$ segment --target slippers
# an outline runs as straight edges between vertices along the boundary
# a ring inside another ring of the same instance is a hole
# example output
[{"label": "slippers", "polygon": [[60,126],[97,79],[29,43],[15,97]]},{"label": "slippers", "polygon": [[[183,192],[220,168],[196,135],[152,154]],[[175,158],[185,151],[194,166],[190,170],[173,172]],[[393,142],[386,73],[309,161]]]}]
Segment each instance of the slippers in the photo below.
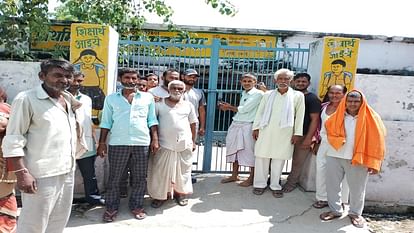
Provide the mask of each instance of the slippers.
[{"label": "slippers", "polygon": [[239,178],[237,177],[235,178],[231,176],[229,177],[227,177],[221,180],[221,183],[224,183],[222,184],[227,183],[239,181]]},{"label": "slippers", "polygon": [[242,182],[237,185],[243,187],[248,187],[253,185],[253,181],[251,180],[246,180]]},{"label": "slippers", "polygon": [[287,193],[291,192],[295,189],[296,189],[297,186],[295,185],[285,184],[282,189],[283,192]]},{"label": "slippers", "polygon": [[253,190],[253,194],[258,195],[262,195],[264,192],[266,188],[254,188]]},{"label": "slippers", "polygon": [[361,216],[353,215],[350,214],[348,215],[351,221],[352,225],[358,228],[364,228],[366,224],[366,220]]},{"label": "slippers", "polygon": [[328,206],[328,202],[326,201],[319,201],[315,202],[312,206],[315,208],[320,209],[324,208]]},{"label": "slippers", "polygon": [[141,220],[145,219],[147,215],[146,214],[143,208],[141,208],[137,209],[131,210],[131,212],[134,216],[136,219]]},{"label": "slippers", "polygon": [[284,195],[282,190],[272,190],[272,193],[273,197],[278,198],[282,198],[283,196]]},{"label": "slippers", "polygon": [[321,214],[320,215],[320,219],[324,221],[328,221],[341,217],[341,215],[338,215],[331,211],[327,212],[325,212]]},{"label": "slippers", "polygon": [[118,212],[117,210],[109,211],[111,210],[106,210],[103,215],[102,220],[107,223],[112,222],[116,219]]},{"label": "slippers", "polygon": [[185,206],[188,205],[188,199],[183,195],[179,195],[181,196],[176,196],[175,201],[176,199],[177,204],[181,206]]},{"label": "slippers", "polygon": [[151,207],[155,208],[159,208],[160,207],[164,204],[166,200],[162,200],[154,199],[151,204]]}]

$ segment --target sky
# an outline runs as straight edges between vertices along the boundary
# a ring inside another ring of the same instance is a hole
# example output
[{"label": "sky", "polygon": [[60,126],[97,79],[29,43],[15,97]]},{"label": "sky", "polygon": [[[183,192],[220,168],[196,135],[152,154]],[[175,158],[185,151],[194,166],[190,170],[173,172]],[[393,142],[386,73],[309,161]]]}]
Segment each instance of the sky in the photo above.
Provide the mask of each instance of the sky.
[{"label": "sky", "polygon": [[[404,37],[414,37],[414,1],[410,0],[342,0],[342,1],[330,0],[228,0],[239,9],[235,17],[223,16],[216,10],[206,5],[205,0],[165,0],[166,3],[172,7],[174,11],[173,22],[178,25],[208,26],[213,27],[242,28],[256,29],[283,30],[338,33],[372,35],[378,35]],[[152,15],[146,15],[147,21],[151,23],[161,23],[161,19]],[[50,7],[52,10],[56,4],[56,0],[51,0]]]}]

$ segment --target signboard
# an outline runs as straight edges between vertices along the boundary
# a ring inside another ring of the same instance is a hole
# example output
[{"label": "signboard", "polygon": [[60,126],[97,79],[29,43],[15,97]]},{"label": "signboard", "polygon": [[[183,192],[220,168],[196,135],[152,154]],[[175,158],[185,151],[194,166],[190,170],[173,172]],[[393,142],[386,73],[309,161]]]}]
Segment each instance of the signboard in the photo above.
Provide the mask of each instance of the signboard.
[{"label": "signboard", "polygon": [[[103,107],[105,96],[113,91],[116,78],[117,51],[118,43],[118,34],[111,27],[95,24],[72,24],[71,27],[70,54],[70,60],[76,70],[80,71],[84,74],[85,78],[81,92],[88,95],[92,100],[93,115],[95,119],[97,119],[99,112]],[[115,54],[110,55],[111,51],[115,51]]]},{"label": "signboard", "polygon": [[320,76],[319,85],[319,89],[318,93],[321,98],[326,94],[328,87],[335,84],[342,85],[346,86],[350,91],[354,87],[357,65],[357,61],[359,45],[360,40],[355,38],[324,37],[323,41],[322,66]]}]

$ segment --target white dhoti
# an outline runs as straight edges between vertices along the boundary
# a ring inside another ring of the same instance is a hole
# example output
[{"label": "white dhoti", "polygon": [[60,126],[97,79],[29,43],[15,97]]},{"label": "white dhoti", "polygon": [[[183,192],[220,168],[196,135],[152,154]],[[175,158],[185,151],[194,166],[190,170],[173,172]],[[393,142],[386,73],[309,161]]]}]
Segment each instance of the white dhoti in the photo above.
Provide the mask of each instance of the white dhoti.
[{"label": "white dhoti", "polygon": [[255,142],[252,135],[252,123],[246,122],[232,122],[228,130],[226,138],[226,161],[232,163],[238,160],[238,164],[242,166],[254,167],[255,165],[254,146]]},{"label": "white dhoti", "polygon": [[175,191],[180,194],[191,194],[193,191],[191,176],[192,158],[192,151],[188,149],[181,152],[174,151],[161,147],[155,155],[150,155],[149,162],[149,169],[147,186],[149,195],[154,199],[163,200],[167,200],[167,193]]}]

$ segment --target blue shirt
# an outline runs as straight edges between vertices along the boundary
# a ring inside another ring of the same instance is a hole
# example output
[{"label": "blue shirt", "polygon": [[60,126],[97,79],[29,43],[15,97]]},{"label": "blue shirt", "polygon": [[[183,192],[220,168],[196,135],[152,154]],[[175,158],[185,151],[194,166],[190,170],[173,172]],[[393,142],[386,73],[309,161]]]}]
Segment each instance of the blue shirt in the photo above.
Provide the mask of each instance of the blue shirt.
[{"label": "blue shirt", "polygon": [[137,91],[131,104],[128,101],[120,92],[113,93],[105,98],[104,106],[100,126],[102,128],[110,129],[110,134],[109,145],[127,145],[148,146],[150,143],[150,127],[158,124],[155,112],[155,105],[153,97],[151,94]]}]

